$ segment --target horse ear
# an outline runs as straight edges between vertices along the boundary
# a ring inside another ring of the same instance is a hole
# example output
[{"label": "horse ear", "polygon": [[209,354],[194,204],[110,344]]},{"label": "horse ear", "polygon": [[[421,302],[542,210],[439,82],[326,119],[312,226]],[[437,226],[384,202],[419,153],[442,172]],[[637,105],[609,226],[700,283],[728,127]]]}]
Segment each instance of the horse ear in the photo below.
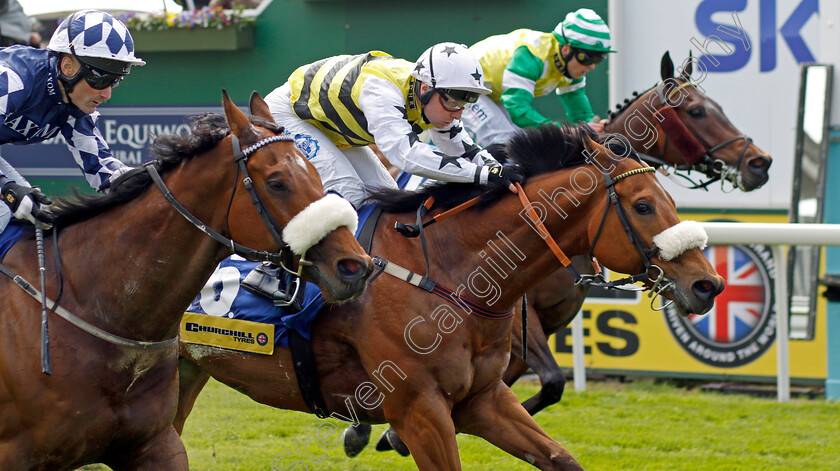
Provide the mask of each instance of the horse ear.
[{"label": "horse ear", "polygon": [[275,122],[273,117],[267,104],[257,91],[253,91],[251,95],[249,104],[252,115],[265,119],[270,122]]},{"label": "horse ear", "polygon": [[[593,140],[591,138],[587,133],[582,133],[583,141],[584,146],[586,150],[586,154],[587,158],[592,158],[597,160],[601,156],[606,155],[604,147]],[[600,162],[594,162],[592,163],[600,164]]]},{"label": "horse ear", "polygon": [[232,102],[226,90],[222,89],[223,99],[222,101],[227,121],[232,133],[240,137],[243,129],[250,126],[250,122],[246,115]]},{"label": "horse ear", "polygon": [[685,68],[682,72],[682,78],[686,81],[690,81],[691,79],[690,77],[692,73],[693,69],[692,51],[690,49],[689,54],[689,59]]},{"label": "horse ear", "polygon": [[668,51],[666,51],[663,56],[661,60],[661,77],[663,81],[674,77],[674,66]]}]

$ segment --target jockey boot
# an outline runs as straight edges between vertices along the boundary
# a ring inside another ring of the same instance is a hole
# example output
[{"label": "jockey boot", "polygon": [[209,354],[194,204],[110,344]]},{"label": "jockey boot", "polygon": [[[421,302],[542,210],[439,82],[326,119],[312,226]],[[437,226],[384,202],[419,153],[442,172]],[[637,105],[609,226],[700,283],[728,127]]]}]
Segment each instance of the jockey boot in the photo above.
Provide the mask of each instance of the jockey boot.
[{"label": "jockey boot", "polygon": [[252,293],[272,300],[275,306],[284,308],[290,314],[299,312],[302,308],[300,285],[300,279],[291,275],[283,268],[269,262],[262,262],[248,274],[241,283],[242,287]]}]

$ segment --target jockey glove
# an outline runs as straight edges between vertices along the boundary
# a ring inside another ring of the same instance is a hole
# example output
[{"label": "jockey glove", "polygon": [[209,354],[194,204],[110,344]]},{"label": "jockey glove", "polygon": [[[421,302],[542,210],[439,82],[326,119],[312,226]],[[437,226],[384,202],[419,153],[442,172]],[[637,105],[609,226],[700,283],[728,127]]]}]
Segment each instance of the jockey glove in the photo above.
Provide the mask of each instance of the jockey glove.
[{"label": "jockey glove", "polygon": [[520,166],[513,164],[514,165],[494,166],[489,169],[488,178],[488,183],[507,187],[514,183],[520,183],[524,182],[525,178],[524,170]]},{"label": "jockey glove", "polygon": [[52,216],[43,209],[43,205],[48,205],[53,202],[37,187],[28,187],[22,186],[12,181],[7,181],[1,185],[0,193],[4,202],[9,206],[15,218],[28,220],[34,224],[38,221],[44,223],[44,228],[48,229],[53,221]]}]

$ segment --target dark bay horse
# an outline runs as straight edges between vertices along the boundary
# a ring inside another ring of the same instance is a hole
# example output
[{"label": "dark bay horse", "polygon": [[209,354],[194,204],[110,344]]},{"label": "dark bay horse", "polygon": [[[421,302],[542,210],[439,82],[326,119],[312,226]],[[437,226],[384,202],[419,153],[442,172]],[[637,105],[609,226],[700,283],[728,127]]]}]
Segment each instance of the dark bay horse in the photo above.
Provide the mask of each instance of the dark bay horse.
[{"label": "dark bay horse", "polygon": [[[6,277],[0,276],[0,418],[0,470],[70,470],[89,463],[105,463],[114,470],[187,471],[186,449],[172,427],[177,395],[177,339],[180,317],[220,261],[234,249],[243,255],[272,259],[288,252],[284,245],[301,236],[283,230],[325,197],[316,171],[273,120],[265,102],[255,93],[250,100],[250,119],[223,93],[224,116],[209,114],[198,117],[189,136],[160,136],[152,149],[161,158],[124,180],[108,195],[85,195],[56,202],[56,229],[46,243],[47,296],[54,301],[62,290],[58,308],[49,300],[49,344],[51,375],[41,373],[39,339],[41,303]],[[325,298],[331,302],[358,297],[373,264],[346,226],[336,227],[306,252],[305,278],[322,285]],[[1,261],[8,269],[31,281],[39,279],[35,241],[25,235]],[[250,195],[240,178],[253,185],[254,195]],[[273,220],[270,229],[258,212]],[[269,231],[283,232],[279,241]],[[304,251],[296,251],[288,258],[295,259]],[[219,236],[225,246],[207,236]],[[60,253],[60,269],[53,269]]]},{"label": "dark bay horse", "polygon": [[[668,52],[661,59],[660,70],[661,82],[643,93],[634,93],[633,97],[616,106],[605,129],[606,134],[623,136],[646,163],[675,175],[684,186],[692,185],[701,189],[717,182],[729,184],[743,191],[752,191],[766,183],[772,159],[731,123],[717,103],[701,91],[692,79],[693,63],[690,59],[678,74]],[[522,404],[532,414],[560,401],[566,384],[565,374],[557,364],[546,339],[553,334],[568,326],[581,307],[588,292],[588,287],[576,284],[568,270],[558,270],[527,293],[527,363],[522,358],[521,316],[517,311],[510,364],[503,379],[510,386],[531,368],[539,376],[541,390]],[[364,425],[348,430],[346,450],[353,457],[369,440],[370,428]],[[380,440],[377,449],[389,449],[393,446],[402,453],[407,452],[390,430]],[[572,257],[572,263],[580,273],[592,273],[592,267],[587,257]]]},{"label": "dark bay horse", "polygon": [[[674,203],[647,167],[632,158],[619,159],[592,139],[599,139],[587,128],[568,130],[548,126],[527,131],[510,144],[511,157],[524,167],[529,177],[520,193],[533,203],[524,203],[510,191],[459,184],[439,184],[418,192],[384,191],[377,196],[384,208],[370,252],[390,262],[357,300],[323,310],[313,323],[311,348],[326,411],[341,420],[374,423],[389,422],[406,442],[420,470],[461,470],[455,431],[476,435],[541,469],[574,470],[582,468],[567,451],[539,427],[501,378],[509,362],[514,303],[562,264],[543,238],[550,235],[565,255],[594,254],[604,265],[622,273],[638,273],[648,287],[662,272],[670,281],[662,294],[673,300],[680,313],[706,313],[724,284],[700,250],[706,235],[695,229],[674,237],[687,222],[680,223]],[[174,426],[181,429],[202,387],[211,376],[261,403],[280,408],[311,412],[297,383],[289,349],[276,347],[273,355],[255,355],[182,342],[179,407]],[[481,193],[485,201],[427,228],[423,238],[406,238],[391,229],[396,222],[413,222],[417,208],[431,195],[435,198],[428,219]],[[430,292],[403,281],[400,269],[427,276],[436,283]],[[545,227],[530,222],[523,207],[537,208]],[[664,250],[666,240],[681,246],[676,250]],[[624,229],[636,234],[631,244]],[[607,196],[613,191],[615,204],[611,205]],[[424,257],[423,240],[427,249],[428,267]],[[584,164],[586,154],[595,164]]]}]

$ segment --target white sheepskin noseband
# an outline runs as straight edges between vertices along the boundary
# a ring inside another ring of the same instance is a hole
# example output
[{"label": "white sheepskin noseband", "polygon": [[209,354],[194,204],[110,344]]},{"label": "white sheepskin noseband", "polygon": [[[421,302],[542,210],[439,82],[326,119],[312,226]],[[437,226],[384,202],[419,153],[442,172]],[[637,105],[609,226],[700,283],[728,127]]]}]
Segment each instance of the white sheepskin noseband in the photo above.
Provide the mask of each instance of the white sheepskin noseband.
[{"label": "white sheepskin noseband", "polygon": [[331,232],[344,225],[354,234],[358,224],[358,216],[352,205],[346,200],[335,194],[329,194],[311,204],[291,219],[283,231],[282,236],[284,240],[295,254],[300,255],[319,242]]},{"label": "white sheepskin noseband", "polygon": [[694,221],[682,221],[653,237],[653,242],[660,249],[659,257],[664,260],[668,261],[676,258],[686,251],[695,248],[703,249],[706,247],[708,238],[706,232],[698,222]]}]

